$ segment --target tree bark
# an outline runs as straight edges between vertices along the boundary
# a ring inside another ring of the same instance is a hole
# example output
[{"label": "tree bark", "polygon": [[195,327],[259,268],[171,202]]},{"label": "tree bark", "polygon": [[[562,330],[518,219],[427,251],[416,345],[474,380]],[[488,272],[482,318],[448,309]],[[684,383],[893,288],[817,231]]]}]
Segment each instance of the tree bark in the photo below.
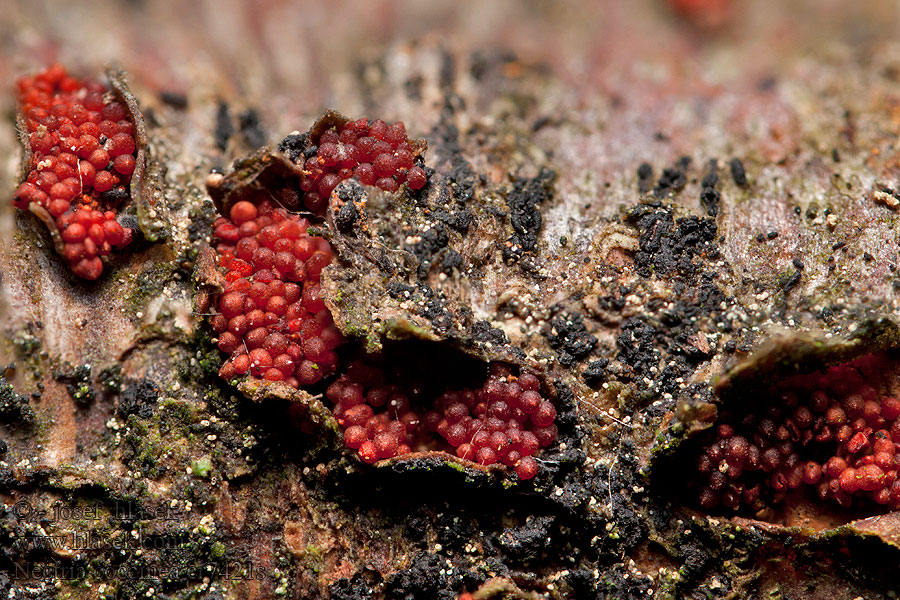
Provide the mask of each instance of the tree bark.
[{"label": "tree bark", "polygon": [[[99,76],[107,62],[123,66],[147,121],[150,159],[162,186],[149,208],[166,230],[162,240],[141,242],[93,284],[72,277],[37,219],[4,203],[1,257],[6,368],[0,391],[0,525],[0,588],[12,597],[131,598],[454,598],[466,591],[482,598],[880,597],[892,590],[899,527],[893,514],[845,512],[802,498],[765,515],[707,514],[698,509],[690,446],[721,410],[798,373],[876,353],[897,368],[897,213],[900,68],[893,3],[702,3],[698,13],[681,2],[402,2],[350,3],[111,1],[64,4],[10,0],[0,25],[0,75],[6,83],[55,59],[82,75]],[[483,370],[494,360],[537,371],[558,403],[560,440],[541,454],[541,472],[532,482],[430,456],[369,467],[344,450],[306,396],[307,412],[289,412],[294,396],[271,398],[250,385],[231,387],[216,376],[221,360],[196,299],[207,280],[199,266],[217,212],[205,188],[211,171],[230,173],[233,161],[309,126],[326,107],[351,116],[403,120],[410,135],[427,139],[426,164],[435,170],[425,195],[400,199],[370,194],[364,228],[348,233],[328,227],[338,259],[325,273],[327,300],[337,323],[358,348],[428,365],[438,378]],[[18,145],[12,117],[0,124],[3,190],[18,183]],[[0,95],[4,115],[15,114],[13,94]],[[393,283],[409,287],[409,296],[392,296]]]}]

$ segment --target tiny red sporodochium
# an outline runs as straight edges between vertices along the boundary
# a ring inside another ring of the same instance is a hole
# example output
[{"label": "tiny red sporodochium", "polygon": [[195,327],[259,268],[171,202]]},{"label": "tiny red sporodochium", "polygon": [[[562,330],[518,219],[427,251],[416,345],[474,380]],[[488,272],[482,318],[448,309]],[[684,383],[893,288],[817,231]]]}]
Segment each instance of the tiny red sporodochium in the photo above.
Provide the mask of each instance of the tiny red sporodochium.
[{"label": "tiny red sporodochium", "polygon": [[899,392],[886,374],[885,357],[872,355],[810,375],[799,376],[776,390],[778,401],[759,412],[741,416],[725,413],[711,441],[705,445],[697,458],[699,477],[699,503],[704,509],[759,510],[780,501],[789,491],[807,486],[813,488],[820,499],[835,502],[841,506],[880,505],[893,510],[900,509],[900,450],[900,402],[895,395]]},{"label": "tiny red sporodochium", "polygon": [[118,205],[128,196],[128,184],[136,167],[134,127],[125,105],[110,95],[107,87],[98,82],[75,79],[60,65],[54,64],[33,76],[19,78],[17,85],[17,96],[31,154],[26,180],[19,185],[14,196],[15,206],[26,211],[30,205],[40,206],[53,218],[63,241],[62,254],[73,273],[87,280],[97,279],[103,271],[101,257],[129,245],[133,231],[116,221]]}]

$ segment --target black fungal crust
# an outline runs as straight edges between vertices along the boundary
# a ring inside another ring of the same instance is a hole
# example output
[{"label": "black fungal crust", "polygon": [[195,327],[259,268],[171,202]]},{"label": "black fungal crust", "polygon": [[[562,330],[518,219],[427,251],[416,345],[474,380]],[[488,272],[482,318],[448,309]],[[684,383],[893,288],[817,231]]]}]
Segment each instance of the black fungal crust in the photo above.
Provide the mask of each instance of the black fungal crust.
[{"label": "black fungal crust", "polygon": [[649,577],[639,576],[629,573],[622,565],[617,565],[609,569],[605,570],[599,578],[595,578],[593,573],[583,569],[570,571],[564,581],[565,586],[571,594],[567,597],[582,599],[595,599],[643,600],[649,597],[648,592],[652,591],[654,587],[653,582]]},{"label": "black fungal crust", "polygon": [[358,217],[357,208],[355,204],[352,200],[348,200],[340,208],[334,219],[336,227],[343,233],[349,233],[352,229]]},{"label": "black fungal crust", "polygon": [[89,365],[80,365],[73,367],[66,362],[62,367],[53,371],[53,377],[58,381],[66,386],[69,396],[79,404],[84,405],[88,404],[93,399],[95,395],[91,385],[91,369]]},{"label": "black fungal crust", "polygon": [[506,262],[519,260],[525,253],[536,251],[539,231],[542,225],[541,206],[552,198],[553,186],[556,176],[555,172],[544,166],[535,178],[516,178],[511,189],[506,196],[506,203],[509,209],[510,222],[513,232],[503,250],[503,257]]},{"label": "black fungal crust", "polygon": [[708,164],[706,173],[701,182],[701,190],[700,197],[701,203],[708,215],[712,217],[716,217],[719,210],[720,195],[716,188],[719,179],[718,174],[718,163],[715,159],[711,159]]},{"label": "black fungal crust", "polygon": [[328,587],[330,600],[368,600],[375,597],[375,591],[372,586],[361,573],[357,573],[351,578],[343,578],[336,581]]},{"label": "black fungal crust", "polygon": [[498,537],[498,543],[504,550],[517,560],[533,560],[539,557],[541,553],[550,547],[551,538],[549,532],[556,519],[552,516],[539,516],[535,517],[529,516],[521,526],[506,529]]},{"label": "black fungal crust", "polygon": [[440,223],[435,223],[418,236],[419,240],[411,244],[406,245],[406,250],[415,256],[419,264],[417,274],[420,279],[426,279],[434,261],[435,256],[443,250],[449,244],[450,238],[444,225]]},{"label": "black fungal crust", "polygon": [[638,274],[648,278],[654,273],[658,275],[677,274],[684,276],[692,276],[697,270],[696,257],[718,258],[718,248],[714,243],[716,238],[717,230],[714,220],[695,216],[686,217],[675,221],[671,209],[663,207],[661,203],[656,202],[647,204],[641,204],[627,211],[625,219],[639,230],[639,249],[635,254],[635,266]]},{"label": "black fungal crust", "polygon": [[[673,301],[667,303],[655,298],[646,300],[644,313],[625,319],[616,338],[617,363],[587,370],[582,375],[589,384],[595,386],[603,379],[642,380],[646,383],[637,395],[645,401],[652,401],[667,393],[677,398],[683,391],[683,383],[701,364],[714,357],[717,341],[709,334],[731,331],[731,324],[723,315],[728,299],[719,287],[717,272],[721,269],[719,252],[715,243],[717,231],[714,219],[690,215],[676,220],[672,209],[656,199],[637,205],[626,211],[625,220],[638,230],[639,246],[634,256],[635,271],[643,277],[664,279],[673,291]],[[711,163],[701,186],[708,188],[719,181]]]},{"label": "black fungal crust", "polygon": [[286,155],[292,162],[297,163],[303,158],[307,158],[306,153],[307,148],[317,150],[315,146],[309,147],[309,133],[299,133],[297,134],[291,134],[287,136],[281,141],[277,147],[278,151]]},{"label": "black fungal crust", "polygon": [[446,573],[442,560],[437,555],[422,553],[412,559],[410,567],[387,578],[384,586],[385,598],[389,600],[414,600],[420,598],[432,598],[436,600],[455,600],[456,594]]},{"label": "black fungal crust", "polygon": [[593,385],[599,384],[604,382],[607,376],[606,370],[610,362],[608,358],[602,358],[589,363],[582,373],[582,377],[588,384]]},{"label": "black fungal crust", "polygon": [[188,98],[186,94],[182,92],[173,90],[161,90],[159,93],[159,97],[162,102],[178,110],[183,110],[187,108],[188,104]]},{"label": "black fungal crust", "polygon": [[335,189],[335,193],[337,200],[337,206],[332,208],[333,222],[335,229],[344,234],[352,234],[355,226],[365,219],[364,207],[368,199],[367,189],[352,178],[341,182]]},{"label": "black fungal crust", "polygon": [[802,277],[802,273],[798,270],[786,281],[782,287],[783,292],[786,294],[790,292],[800,281]]},{"label": "black fungal crust", "polygon": [[503,331],[497,328],[492,327],[488,321],[476,321],[468,331],[474,340],[483,343],[487,343],[499,346],[509,344],[509,339]]},{"label": "black fungal crust", "polygon": [[239,129],[249,147],[254,148],[260,147],[266,143],[267,135],[260,116],[258,112],[253,108],[249,108],[238,114],[238,123]]},{"label": "black fungal crust", "polygon": [[9,384],[4,376],[0,375],[0,422],[12,423],[17,422],[21,422],[30,423],[34,421],[35,414],[29,403],[28,396],[24,394],[17,393],[10,383]]},{"label": "black fungal crust", "polygon": [[730,161],[729,165],[733,180],[734,180],[735,184],[742,187],[747,185],[746,173],[742,162],[737,158],[735,158]]},{"label": "black fungal crust", "polygon": [[462,254],[450,246],[452,239],[462,233],[466,233],[474,222],[474,215],[459,198],[454,199],[456,192],[453,174],[429,177],[429,184],[424,188],[410,195],[420,213],[421,223],[406,233],[406,237],[414,241],[404,242],[404,249],[416,257],[419,264],[415,275],[421,280],[426,280],[435,269],[449,276],[463,271],[464,261]]},{"label": "black fungal crust", "polygon": [[572,367],[576,361],[583,359],[593,351],[598,341],[596,337],[589,333],[582,314],[572,311],[567,312],[560,312],[552,317],[545,332],[545,336],[552,347],[557,353],[560,364],[566,367]]},{"label": "black fungal crust", "polygon": [[644,194],[650,191],[652,185],[653,169],[649,163],[644,162],[637,168],[638,185],[638,189],[641,194]]},{"label": "black fungal crust", "polygon": [[[453,199],[460,205],[465,205],[475,194],[476,174],[469,162],[465,158],[460,141],[460,133],[458,127],[452,122],[455,111],[454,95],[446,95],[440,121],[428,137],[433,141],[436,151],[437,161],[446,164],[450,172],[446,174]],[[427,173],[430,181],[431,174]]]},{"label": "black fungal crust", "polygon": [[650,372],[653,367],[657,366],[660,360],[660,351],[657,347],[657,329],[640,318],[635,317],[625,321],[616,340],[619,351],[617,358],[623,363],[631,367],[638,377]]},{"label": "black fungal crust", "polygon": [[156,409],[156,403],[159,396],[159,391],[157,387],[151,380],[144,378],[133,383],[125,387],[119,399],[117,410],[117,414],[123,418],[133,415],[143,419],[151,417]]},{"label": "black fungal crust", "polygon": [[235,133],[235,129],[229,106],[226,102],[220,101],[217,106],[215,122],[214,139],[216,147],[221,151],[225,151],[229,141]]},{"label": "black fungal crust", "polygon": [[691,161],[690,157],[682,156],[673,167],[664,169],[653,190],[653,195],[658,198],[663,198],[671,193],[676,193],[683,189],[687,181],[686,172],[690,165]]}]

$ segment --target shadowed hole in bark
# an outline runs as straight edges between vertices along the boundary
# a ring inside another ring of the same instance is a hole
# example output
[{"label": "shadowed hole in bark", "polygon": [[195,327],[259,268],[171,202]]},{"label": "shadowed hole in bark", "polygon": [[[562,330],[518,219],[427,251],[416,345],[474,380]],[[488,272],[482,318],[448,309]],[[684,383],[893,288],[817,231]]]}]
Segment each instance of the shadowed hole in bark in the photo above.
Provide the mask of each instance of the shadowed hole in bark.
[{"label": "shadowed hole in bark", "polygon": [[[328,380],[325,395],[347,447],[356,451],[363,462],[378,464],[398,472],[447,465],[488,474],[504,466],[516,472],[520,479],[530,479],[538,473],[540,450],[557,443],[556,408],[551,391],[535,375],[500,362],[487,363],[457,350],[447,343],[412,340],[386,340],[379,354],[349,356],[348,347],[344,353],[346,367],[339,378]],[[303,414],[294,419],[303,426]]]},{"label": "shadowed hole in bark", "polygon": [[803,365],[803,360],[794,364],[798,374],[778,378],[761,369],[752,381],[745,380],[725,390],[716,410],[688,409],[697,420],[690,426],[697,430],[670,458],[659,461],[669,467],[657,469],[662,486],[679,490],[682,503],[710,514],[747,517],[783,525],[803,525],[817,530],[832,528],[851,521],[900,509],[900,481],[896,481],[900,458],[900,366],[897,350],[884,350],[828,366],[815,361]]}]

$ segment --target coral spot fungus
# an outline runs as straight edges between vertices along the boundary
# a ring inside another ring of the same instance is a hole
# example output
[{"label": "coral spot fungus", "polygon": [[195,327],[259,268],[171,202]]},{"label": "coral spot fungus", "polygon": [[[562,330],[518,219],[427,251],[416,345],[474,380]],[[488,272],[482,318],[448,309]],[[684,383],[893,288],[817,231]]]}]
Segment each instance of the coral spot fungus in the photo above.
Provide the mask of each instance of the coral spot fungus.
[{"label": "coral spot fungus", "polygon": [[249,186],[237,176],[211,178],[210,191],[222,215],[213,223],[218,267],[225,275],[211,322],[219,349],[228,355],[218,374],[228,380],[247,377],[286,384],[305,391],[324,390],[347,446],[366,464],[423,451],[439,451],[480,466],[501,465],[514,470],[520,479],[532,479],[540,469],[534,454],[557,439],[555,405],[542,394],[540,380],[531,373],[515,374],[512,368],[500,363],[491,364],[487,379],[479,378],[480,387],[461,389],[415,384],[415,375],[396,375],[397,364],[374,365],[363,360],[354,360],[322,297],[321,272],[333,260],[333,250],[327,239],[309,233],[310,222],[289,209],[307,208],[314,220],[323,217],[335,187],[348,177],[392,193],[404,185],[415,191],[428,183],[423,161],[424,141],[408,139],[403,124],[361,119],[352,122],[329,110],[306,133],[287,136],[278,149],[293,162],[286,164],[258,154],[244,162],[252,175]]},{"label": "coral spot fungus", "polygon": [[332,259],[332,249],[326,239],[308,234],[309,221],[274,206],[266,199],[257,202],[242,200],[232,204],[228,217],[220,217],[214,223],[219,265],[225,270],[226,283],[218,301],[218,313],[211,318],[211,326],[218,335],[218,348],[230,356],[219,370],[225,380],[247,375],[270,381],[283,381],[296,388],[313,385],[336,370],[339,360],[334,350],[344,341],[321,297],[320,276],[322,270]]},{"label": "coral spot fungus", "polygon": [[416,451],[441,450],[484,466],[500,464],[515,470],[520,479],[532,479],[538,471],[538,464],[533,455],[541,448],[549,446],[557,437],[555,405],[541,395],[539,378],[529,373],[523,373],[516,377],[507,365],[493,362],[488,378],[480,388],[449,390],[432,399],[430,407],[426,399],[417,397],[417,391],[386,380],[383,371],[357,362],[327,388],[326,397],[334,403],[334,414],[343,432],[346,445],[357,451],[364,462],[371,463]]},{"label": "coral spot fungus", "polygon": [[870,510],[900,509],[900,398],[900,384],[892,373],[890,362],[884,355],[872,355],[814,374],[794,377],[771,390],[773,402],[758,410],[744,414],[724,413],[697,458],[699,477],[699,504],[706,509],[759,511],[783,500],[793,490],[810,489],[820,500]]},{"label": "coral spot fungus", "polygon": [[73,273],[87,280],[97,279],[103,271],[101,257],[128,245],[132,238],[132,230],[119,224],[116,218],[121,202],[129,197],[129,184],[136,167],[135,124],[126,104],[101,83],[73,78],[61,65],[55,64],[33,76],[19,78],[17,85],[20,122],[27,145],[25,170],[27,175],[14,194],[14,206],[35,213],[58,233],[57,246]]},{"label": "coral spot fungus", "polygon": [[422,157],[425,147],[424,140],[409,140],[403,122],[387,123],[381,120],[370,121],[364,118],[352,121],[332,112],[326,112],[306,134],[288,136],[279,147],[295,162],[303,166],[299,185],[304,206],[310,211],[320,215],[324,213],[332,191],[341,181],[352,178],[365,185],[375,186],[388,192],[395,192],[404,184],[411,190],[422,189],[428,181]]}]

